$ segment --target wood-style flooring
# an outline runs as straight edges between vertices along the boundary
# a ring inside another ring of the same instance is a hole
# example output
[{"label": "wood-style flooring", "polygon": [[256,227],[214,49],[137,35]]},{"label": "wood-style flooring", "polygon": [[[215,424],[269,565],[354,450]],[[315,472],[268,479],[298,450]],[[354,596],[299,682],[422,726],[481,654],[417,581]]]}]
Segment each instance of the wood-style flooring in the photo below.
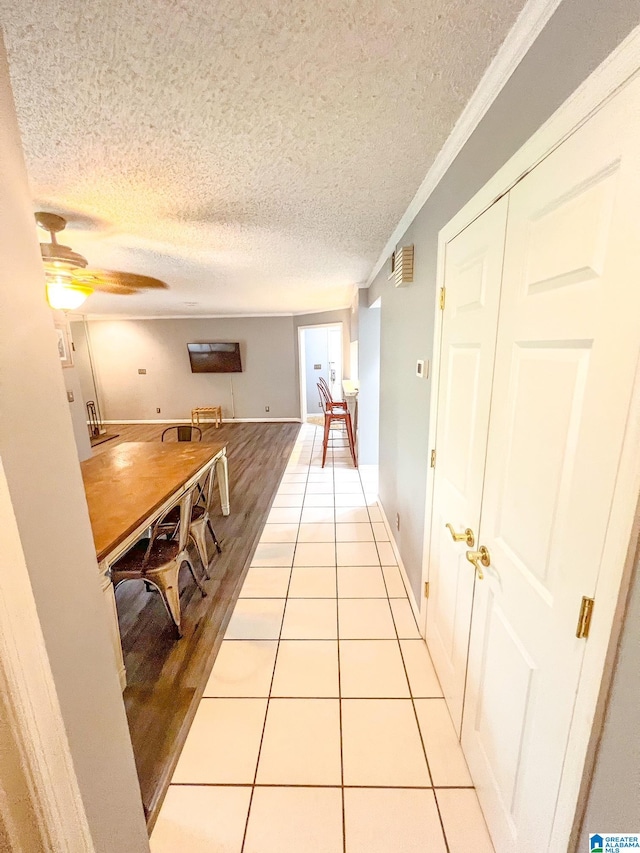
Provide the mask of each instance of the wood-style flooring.
[{"label": "wood-style flooring", "polygon": [[[211,581],[204,581],[209,596],[202,598],[185,566],[181,573],[182,639],[178,641],[158,593],[146,592],[143,582],[127,582],[118,588],[116,598],[127,676],[124,698],[143,801],[151,829],[212,667],[274,495],[300,428],[297,423],[239,423],[203,427],[203,441],[224,441],[228,446],[231,515],[225,518],[221,514],[217,489],[212,520],[223,550],[221,555],[214,555],[210,564]],[[94,455],[103,452],[123,441],[159,441],[164,425],[117,425],[119,437],[95,448]]]}]

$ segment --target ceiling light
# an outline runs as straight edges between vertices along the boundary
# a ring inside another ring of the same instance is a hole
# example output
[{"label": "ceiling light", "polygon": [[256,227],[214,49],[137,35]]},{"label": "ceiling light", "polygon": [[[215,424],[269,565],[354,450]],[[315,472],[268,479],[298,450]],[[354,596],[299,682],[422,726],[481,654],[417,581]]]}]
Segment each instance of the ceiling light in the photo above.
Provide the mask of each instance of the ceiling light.
[{"label": "ceiling light", "polygon": [[55,310],[75,310],[94,292],[92,287],[72,282],[70,278],[62,275],[55,275],[47,274],[47,299],[51,308]]}]

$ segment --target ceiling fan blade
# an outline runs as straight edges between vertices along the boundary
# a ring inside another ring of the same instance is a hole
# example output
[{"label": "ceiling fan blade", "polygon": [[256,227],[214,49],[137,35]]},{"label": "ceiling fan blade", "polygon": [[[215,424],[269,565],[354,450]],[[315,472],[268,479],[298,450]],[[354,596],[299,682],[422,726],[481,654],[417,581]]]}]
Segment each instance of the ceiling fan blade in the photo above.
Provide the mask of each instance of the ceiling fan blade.
[{"label": "ceiling fan blade", "polygon": [[83,269],[74,273],[73,277],[75,282],[87,285],[97,290],[110,293],[116,293],[124,295],[147,289],[167,289],[169,285],[152,277],[126,272],[95,269]]}]

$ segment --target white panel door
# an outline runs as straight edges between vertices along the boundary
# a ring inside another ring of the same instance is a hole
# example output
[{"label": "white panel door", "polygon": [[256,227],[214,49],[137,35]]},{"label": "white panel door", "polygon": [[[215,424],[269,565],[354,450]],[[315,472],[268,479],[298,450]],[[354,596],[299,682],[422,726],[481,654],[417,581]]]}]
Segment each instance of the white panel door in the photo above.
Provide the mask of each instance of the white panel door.
[{"label": "white panel door", "polygon": [[585,645],[575,634],[581,596],[594,596],[607,536],[630,537],[633,509],[629,511],[628,528],[609,529],[609,517],[640,345],[639,84],[632,85],[574,134],[511,191],[479,542],[490,550],[491,565],[476,585],[463,728],[463,746],[498,853],[530,853],[568,848],[549,843]]},{"label": "white panel door", "polygon": [[460,732],[475,573],[464,554],[469,545],[464,541],[454,541],[446,525],[450,524],[457,534],[468,528],[478,535],[485,459],[508,200],[504,197],[447,245],[445,273],[446,296],[442,335],[436,444],[437,456],[435,472],[429,572],[430,588],[426,627],[427,640],[455,727]]}]

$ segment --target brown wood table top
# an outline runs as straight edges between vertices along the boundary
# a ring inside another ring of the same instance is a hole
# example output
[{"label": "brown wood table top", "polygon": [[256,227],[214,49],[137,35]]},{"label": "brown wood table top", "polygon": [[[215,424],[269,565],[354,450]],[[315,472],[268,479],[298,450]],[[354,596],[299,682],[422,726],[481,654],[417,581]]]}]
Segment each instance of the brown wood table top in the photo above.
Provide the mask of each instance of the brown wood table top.
[{"label": "brown wood table top", "polygon": [[135,442],[124,442],[81,463],[81,467],[98,561],[102,560],[121,543],[208,462],[225,449],[224,443],[177,442],[173,443]]}]

